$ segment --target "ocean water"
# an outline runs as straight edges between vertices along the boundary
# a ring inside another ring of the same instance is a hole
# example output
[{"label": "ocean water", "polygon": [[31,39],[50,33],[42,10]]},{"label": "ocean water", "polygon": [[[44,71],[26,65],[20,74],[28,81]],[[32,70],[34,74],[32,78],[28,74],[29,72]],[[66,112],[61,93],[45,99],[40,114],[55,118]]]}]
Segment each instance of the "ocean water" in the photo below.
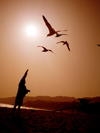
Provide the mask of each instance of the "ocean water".
[{"label": "ocean water", "polygon": [[[22,109],[27,109],[38,110],[51,111],[53,110],[49,110],[37,108],[27,107],[21,106]],[[0,107],[14,108],[13,107],[15,106],[13,105],[7,104],[1,103],[0,102]],[[16,108],[18,108],[17,106]]]}]

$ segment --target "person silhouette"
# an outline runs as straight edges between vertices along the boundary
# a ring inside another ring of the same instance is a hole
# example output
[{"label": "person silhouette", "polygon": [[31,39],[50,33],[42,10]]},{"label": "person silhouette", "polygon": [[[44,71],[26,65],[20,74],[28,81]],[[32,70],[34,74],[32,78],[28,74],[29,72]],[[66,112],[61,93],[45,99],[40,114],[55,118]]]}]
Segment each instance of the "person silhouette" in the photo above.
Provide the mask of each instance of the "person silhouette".
[{"label": "person silhouette", "polygon": [[21,107],[23,103],[23,99],[28,92],[29,92],[31,91],[27,89],[25,85],[26,81],[25,83],[25,79],[27,75],[28,69],[27,69],[19,84],[18,87],[18,91],[16,96],[15,103],[13,110],[13,112],[12,116],[14,116],[14,111],[15,113],[16,106],[18,106],[18,116],[20,116],[20,107]]}]

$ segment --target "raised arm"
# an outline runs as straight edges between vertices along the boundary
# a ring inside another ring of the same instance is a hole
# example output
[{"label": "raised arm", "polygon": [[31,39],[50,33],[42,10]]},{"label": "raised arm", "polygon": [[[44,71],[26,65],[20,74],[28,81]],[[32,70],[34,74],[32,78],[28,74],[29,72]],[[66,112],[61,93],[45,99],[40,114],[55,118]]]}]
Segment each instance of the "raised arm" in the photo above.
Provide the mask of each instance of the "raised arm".
[{"label": "raised arm", "polygon": [[25,79],[27,75],[28,71],[28,69],[27,69],[23,77]]},{"label": "raised arm", "polygon": [[23,83],[21,84],[25,84],[25,79],[27,75],[28,71],[28,68],[25,73],[20,82],[20,84]]}]

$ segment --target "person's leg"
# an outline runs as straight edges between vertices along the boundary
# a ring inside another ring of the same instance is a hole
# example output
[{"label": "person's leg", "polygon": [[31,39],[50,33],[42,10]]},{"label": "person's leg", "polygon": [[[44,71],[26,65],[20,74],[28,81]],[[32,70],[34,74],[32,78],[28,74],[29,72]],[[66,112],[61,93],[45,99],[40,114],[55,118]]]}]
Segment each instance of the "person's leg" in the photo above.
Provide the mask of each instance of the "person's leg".
[{"label": "person's leg", "polygon": [[20,104],[18,107],[18,118],[20,115]]},{"label": "person's leg", "polygon": [[15,104],[13,109],[12,116],[14,116],[14,113],[17,105]]}]

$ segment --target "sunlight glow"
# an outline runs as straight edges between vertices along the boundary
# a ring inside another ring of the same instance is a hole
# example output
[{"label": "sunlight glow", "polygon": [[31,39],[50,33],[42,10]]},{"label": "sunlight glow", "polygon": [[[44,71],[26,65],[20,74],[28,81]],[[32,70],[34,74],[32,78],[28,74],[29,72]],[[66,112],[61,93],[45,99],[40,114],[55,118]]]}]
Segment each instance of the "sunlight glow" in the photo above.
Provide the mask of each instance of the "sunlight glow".
[{"label": "sunlight glow", "polygon": [[34,26],[27,26],[26,31],[27,35],[32,36],[38,35],[37,34],[38,32],[36,27]]}]

